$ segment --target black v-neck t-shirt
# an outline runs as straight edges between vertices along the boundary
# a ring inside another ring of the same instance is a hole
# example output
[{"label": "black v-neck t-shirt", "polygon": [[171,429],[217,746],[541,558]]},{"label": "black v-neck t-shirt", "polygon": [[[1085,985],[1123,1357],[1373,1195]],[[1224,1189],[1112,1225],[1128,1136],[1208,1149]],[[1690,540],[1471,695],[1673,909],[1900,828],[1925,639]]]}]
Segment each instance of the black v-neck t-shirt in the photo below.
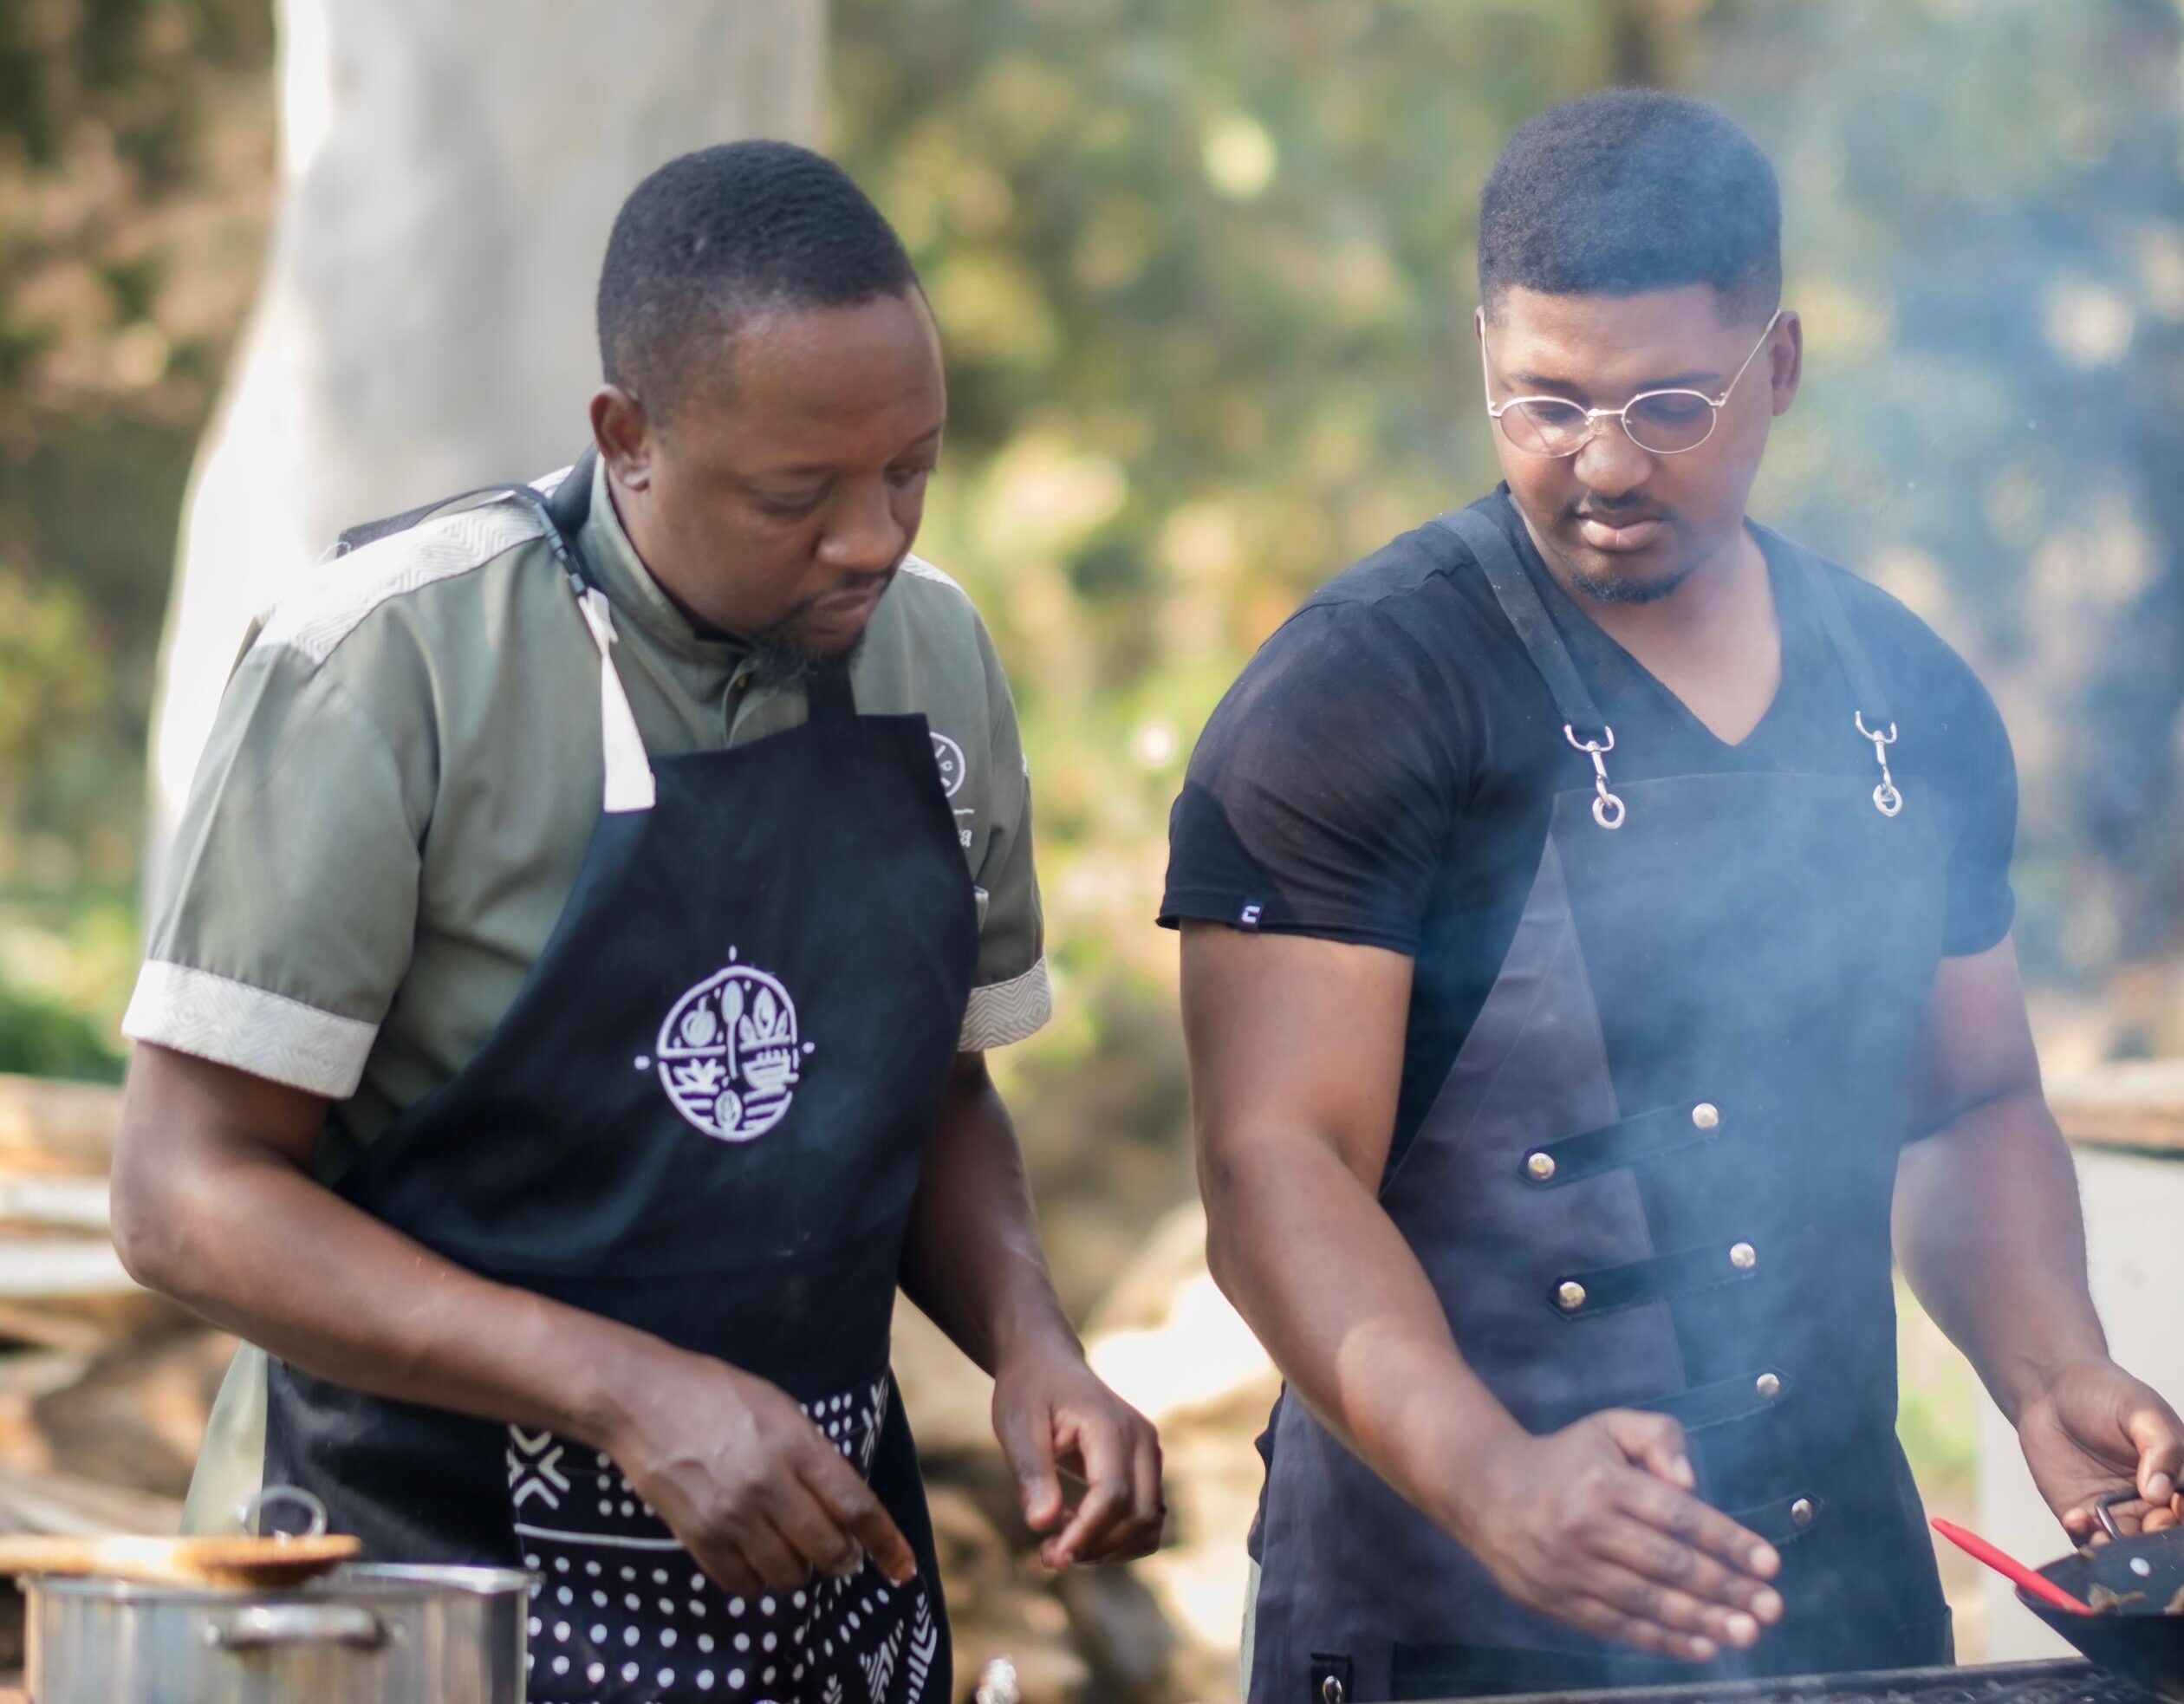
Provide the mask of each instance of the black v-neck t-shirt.
[{"label": "black v-neck t-shirt", "polygon": [[[1161,923],[1194,919],[1386,947],[1411,956],[1414,969],[1394,1150],[1400,1156],[1440,1086],[1500,969],[1539,862],[1554,793],[1589,784],[1588,761],[1570,748],[1550,693],[1466,546],[1444,528],[1429,525],[1404,535],[1329,582],[1267,641],[1219,706],[1198,744],[1171,817],[1171,855]],[[1837,773],[1879,780],[1873,748],[1853,725],[1858,706],[1801,575],[1767,549],[1783,650],[1777,699],[1745,740],[1727,745],[1576,605],[1548,573],[1504,487],[1482,505],[1515,547],[1616,742],[1609,769],[1615,782],[1743,771]],[[2008,874],[2018,807],[2013,755],[1993,701],[1964,661],[1903,604],[1846,569],[1828,564],[1851,629],[1866,650],[1899,728],[1889,765],[1906,796],[1929,799],[1946,856],[1945,953],[1973,954],[2003,940],[2015,912]],[[1861,897],[1844,894],[1843,927],[1858,927]]]}]

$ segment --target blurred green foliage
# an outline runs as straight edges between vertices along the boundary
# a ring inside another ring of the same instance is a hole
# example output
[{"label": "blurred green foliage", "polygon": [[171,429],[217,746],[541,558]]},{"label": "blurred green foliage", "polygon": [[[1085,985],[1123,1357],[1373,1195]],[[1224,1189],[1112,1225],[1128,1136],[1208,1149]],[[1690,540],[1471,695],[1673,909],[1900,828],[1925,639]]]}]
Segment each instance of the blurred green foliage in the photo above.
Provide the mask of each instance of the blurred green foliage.
[{"label": "blurred green foliage", "polygon": [[[1544,104],[1614,81],[1662,81],[1720,100],[1777,158],[1786,189],[1791,299],[1807,320],[1808,389],[1771,450],[1758,511],[1891,586],[1973,657],[2010,717],[2024,771],[2020,943],[2041,986],[2077,996],[2079,1050],[2183,1050],[2177,712],[2184,690],[2184,618],[2174,540],[2184,534],[2184,179],[2179,170],[2177,0],[832,0],[830,143],[902,227],[947,335],[955,426],[922,547],[972,585],[1012,667],[1031,752],[1063,1018],[1008,1065],[1052,1187],[1076,1189],[1095,1161],[1121,1199],[1170,1198],[1187,1189],[1170,940],[1153,930],[1168,804],[1199,725],[1251,648],[1311,587],[1395,531],[1478,492],[1494,475],[1468,330],[1474,197],[1503,136]],[[188,458],[253,285],[271,181],[268,0],[18,0],[0,9],[0,988],[109,1029],[127,993],[144,719]],[[1102,1268],[1135,1226],[1085,1232],[1088,1270]]]},{"label": "blurred green foliage", "polygon": [[112,1077],[120,1064],[114,1024],[132,972],[144,745],[174,537],[190,459],[256,276],[270,169],[270,12],[263,0],[12,0],[0,7],[0,1070]]}]

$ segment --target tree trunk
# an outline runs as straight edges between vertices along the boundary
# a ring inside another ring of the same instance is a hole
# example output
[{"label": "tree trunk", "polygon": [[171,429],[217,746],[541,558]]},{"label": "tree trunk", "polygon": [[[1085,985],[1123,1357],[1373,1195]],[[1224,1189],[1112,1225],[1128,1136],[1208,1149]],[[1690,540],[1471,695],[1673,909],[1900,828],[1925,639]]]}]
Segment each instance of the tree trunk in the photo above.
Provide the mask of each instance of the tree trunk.
[{"label": "tree trunk", "polygon": [[722,0],[654,10],[614,0],[281,0],[282,183],[265,277],[224,400],[203,444],[185,521],[153,719],[146,894],[156,905],[171,836],[238,643],[250,617],[312,564],[341,527],[493,480],[529,477],[567,461],[586,439],[583,405],[598,375],[591,309],[598,267],[614,211],[641,176],[679,152],[745,135],[814,139],[822,107],[825,0]]}]

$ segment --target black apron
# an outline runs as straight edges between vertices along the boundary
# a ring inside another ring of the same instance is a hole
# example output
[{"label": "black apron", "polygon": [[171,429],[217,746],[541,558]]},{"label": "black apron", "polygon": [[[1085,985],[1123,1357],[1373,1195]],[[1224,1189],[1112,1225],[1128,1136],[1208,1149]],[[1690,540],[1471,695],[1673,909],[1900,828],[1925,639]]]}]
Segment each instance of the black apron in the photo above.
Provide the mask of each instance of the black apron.
[{"label": "black apron", "polygon": [[600,652],[606,801],[566,907],[517,998],[473,1060],[403,1114],[335,1186],[359,1207],[459,1265],[719,1358],[784,1389],[871,1483],[919,1556],[918,1578],[896,1589],[868,1561],[854,1577],[740,1597],[716,1589],[606,1455],[568,1440],[356,1393],[275,1362],[270,1370],[266,1474],[322,1497],[335,1530],[361,1534],[373,1559],[518,1564],[534,1572],[529,1696],[536,1701],[809,1699],[829,1704],[944,1704],[952,1691],[945,1618],[915,1451],[889,1370],[889,1328],[906,1220],[959,1040],[977,951],[974,897],[922,716],[859,716],[840,665],[811,677],[807,724],[745,746],[648,763],[612,660],[612,613],[574,550],[589,490],[587,459],[555,495],[553,537]]},{"label": "black apron", "polygon": [[1910,1063],[1941,952],[1943,857],[1927,802],[1899,790],[1886,765],[1895,724],[1818,559],[1771,534],[1769,545],[1804,578],[1860,709],[1842,736],[1874,745],[1869,774],[1707,773],[1616,785],[1613,741],[1531,582],[1500,530],[1477,508],[1441,518],[1485,572],[1567,725],[1571,790],[1557,794],[1537,875],[1502,968],[1439,1094],[1380,1197],[1439,1293],[1466,1361],[1527,1429],[1542,1434],[1610,1406],[1667,1411],[1686,1426],[1700,1495],[1782,1549],[1785,1616],[1756,1648],[1703,1668],[1628,1654],[1515,1605],[1463,1549],[1394,1493],[1285,1391],[1276,1411],[1263,1520],[1251,1704],[1316,1704],[1926,1664],[1948,1660],[1948,1622],[1917,1496],[1898,1443],[1889,1219]]}]

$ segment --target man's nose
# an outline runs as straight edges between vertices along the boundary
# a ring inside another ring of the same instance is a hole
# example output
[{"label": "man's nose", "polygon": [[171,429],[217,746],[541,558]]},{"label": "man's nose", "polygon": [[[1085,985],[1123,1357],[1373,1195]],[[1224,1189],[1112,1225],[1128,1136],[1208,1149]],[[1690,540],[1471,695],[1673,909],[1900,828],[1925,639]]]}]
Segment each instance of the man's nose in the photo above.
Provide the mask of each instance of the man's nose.
[{"label": "man's nose", "polygon": [[883,478],[859,483],[844,491],[837,500],[818,546],[818,556],[830,566],[854,572],[881,572],[894,566],[909,543],[894,511],[887,482]]},{"label": "man's nose", "polygon": [[1654,457],[1630,439],[1620,419],[1600,420],[1593,437],[1579,450],[1573,470],[1580,481],[1596,495],[1611,501],[1626,496],[1641,487],[1652,472]]}]

